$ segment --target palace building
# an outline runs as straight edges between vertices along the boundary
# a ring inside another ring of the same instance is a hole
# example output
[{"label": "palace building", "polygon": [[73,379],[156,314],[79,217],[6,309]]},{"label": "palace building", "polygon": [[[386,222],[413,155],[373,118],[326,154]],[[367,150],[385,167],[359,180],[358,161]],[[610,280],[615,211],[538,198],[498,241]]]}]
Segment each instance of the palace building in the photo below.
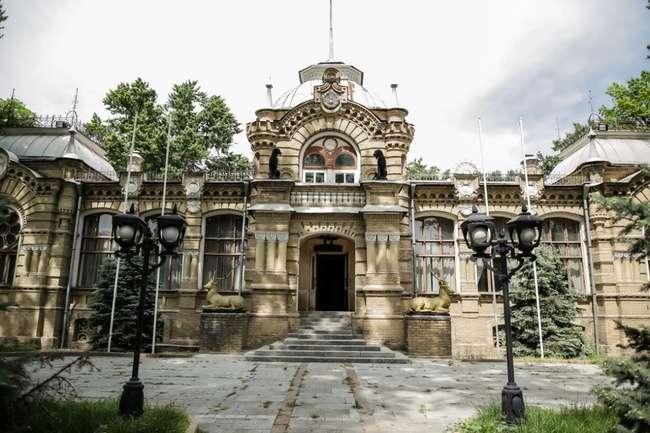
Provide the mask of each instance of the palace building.
[{"label": "palace building", "polygon": [[[298,325],[301,314],[311,311],[349,311],[354,326],[367,341],[398,349],[407,349],[407,306],[415,295],[436,296],[442,278],[453,291],[450,309],[451,354],[459,359],[496,357],[495,336],[502,323],[500,292],[494,298],[491,272],[473,260],[458,228],[475,204],[482,207],[485,200],[480,174],[474,165],[462,162],[447,176],[424,179],[408,179],[406,164],[415,129],[405,108],[388,105],[364,87],[364,73],[351,65],[330,61],[309,66],[299,72],[300,83],[258,112],[245,129],[254,157],[250,173],[188,172],[167,182],[167,212],[176,206],[189,225],[180,255],[162,268],[159,301],[163,331],[162,347],[198,348],[200,318],[206,294],[205,285],[212,282],[224,293],[240,293],[244,297],[248,328],[243,346],[251,349],[282,338]],[[37,342],[43,347],[83,345],[91,295],[102,264],[114,253],[111,237],[112,216],[125,210],[124,191],[140,216],[148,219],[161,214],[162,177],[143,172],[140,158],[134,157],[128,174],[115,171],[106,160],[103,147],[66,123],[53,127],[3,130],[0,136],[0,301],[17,305],[0,314],[0,338]],[[639,290],[650,277],[647,263],[629,255],[627,241],[618,235],[622,225],[588,199],[594,194],[629,196],[644,202],[650,199],[650,179],[639,166],[650,161],[650,129],[620,129],[600,123],[593,125],[594,130],[562,152],[562,161],[550,176],[543,176],[535,158],[527,158],[514,174],[487,178],[488,210],[500,226],[518,213],[528,193],[535,213],[545,220],[543,242],[558,248],[567,270],[570,287],[580,293],[580,319],[587,343],[593,343],[594,311],[600,348],[614,354],[624,337],[615,328],[615,319],[630,324],[650,322],[650,295]],[[523,163],[527,170],[529,185],[524,182]]]}]

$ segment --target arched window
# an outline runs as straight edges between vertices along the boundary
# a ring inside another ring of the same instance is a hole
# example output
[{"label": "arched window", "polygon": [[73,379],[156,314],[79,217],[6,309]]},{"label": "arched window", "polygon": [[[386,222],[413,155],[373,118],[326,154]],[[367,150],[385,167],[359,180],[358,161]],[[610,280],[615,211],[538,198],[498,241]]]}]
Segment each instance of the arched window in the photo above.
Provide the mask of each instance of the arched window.
[{"label": "arched window", "polygon": [[98,279],[99,271],[108,258],[111,257],[114,251],[114,246],[112,240],[112,214],[106,213],[100,213],[86,216],[84,220],[81,245],[79,274],[79,286],[85,288],[90,288],[94,287]]},{"label": "arched window", "polygon": [[335,161],[335,167],[337,168],[350,167],[354,167],[355,165],[355,159],[352,155],[347,153],[343,153],[338,156],[337,157]]},{"label": "arched window", "polygon": [[445,279],[451,288],[455,288],[456,258],[455,224],[452,220],[436,217],[426,217],[415,221],[416,249],[416,272],[415,291],[421,293],[437,293],[439,289],[438,279]]},{"label": "arched window", "polygon": [[[163,264],[159,269],[159,273],[160,277],[159,282],[159,288],[165,290],[175,290],[180,289],[182,274],[182,255],[180,254],[173,256],[168,256],[165,260]],[[157,225],[156,218],[160,215],[154,215],[145,218],[153,235],[156,236],[157,232]],[[159,277],[155,274],[154,281]],[[180,249],[176,251],[181,253]]]},{"label": "arched window", "polygon": [[569,287],[580,293],[584,293],[585,289],[583,273],[582,250],[582,243],[579,223],[568,219],[558,218],[545,220],[542,235],[542,243],[556,248],[565,264],[568,276]]},{"label": "arched window", "polygon": [[320,154],[316,153],[312,153],[312,154],[307,155],[304,160],[304,166],[307,167],[324,167],[325,165],[325,158]]},{"label": "arched window", "polygon": [[20,218],[17,212],[11,208],[4,205],[0,207],[0,286],[8,286],[13,284],[16,262],[19,235],[21,230]]},{"label": "arched window", "polygon": [[[482,260],[476,260],[477,287],[479,292],[490,292],[494,290],[497,282],[494,277],[493,272],[486,268]],[[496,225],[496,231],[497,235],[503,230],[505,231],[507,238],[509,235],[506,226],[508,218],[500,217],[494,217],[494,221]],[[502,258],[496,254],[492,259],[492,265],[498,270],[501,265]]]},{"label": "arched window", "polygon": [[240,273],[239,269],[240,263],[242,217],[237,215],[219,215],[206,218],[203,257],[203,269],[202,286],[213,280],[217,283],[217,291],[236,291],[239,285]]},{"label": "arched window", "polygon": [[313,141],[304,151],[302,179],[304,183],[339,183],[344,184],[357,182],[359,177],[357,164],[357,160],[355,148],[343,139],[339,137],[328,136]]}]

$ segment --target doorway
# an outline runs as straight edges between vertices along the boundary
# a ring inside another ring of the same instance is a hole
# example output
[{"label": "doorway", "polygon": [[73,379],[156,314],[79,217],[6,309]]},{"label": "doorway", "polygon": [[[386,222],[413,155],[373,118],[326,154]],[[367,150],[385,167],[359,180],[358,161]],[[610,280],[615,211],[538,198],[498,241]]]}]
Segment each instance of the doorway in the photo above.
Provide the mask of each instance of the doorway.
[{"label": "doorway", "polygon": [[316,253],[314,258],[315,262],[314,271],[314,285],[316,293],[316,302],[315,309],[319,311],[345,311],[348,309],[347,300],[347,254]]},{"label": "doorway", "polygon": [[355,304],[354,292],[355,282],[355,244],[353,239],[329,233],[314,234],[301,240],[300,247],[298,285],[298,311],[353,311]]}]

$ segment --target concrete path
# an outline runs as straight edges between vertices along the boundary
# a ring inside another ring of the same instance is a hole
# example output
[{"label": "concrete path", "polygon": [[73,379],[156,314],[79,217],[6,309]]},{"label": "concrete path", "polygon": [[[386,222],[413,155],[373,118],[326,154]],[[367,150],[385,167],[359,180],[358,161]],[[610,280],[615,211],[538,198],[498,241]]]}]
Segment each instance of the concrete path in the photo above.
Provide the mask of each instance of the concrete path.
[{"label": "concrete path", "polygon": [[[144,358],[141,367],[141,378],[145,385],[145,400],[152,403],[172,402],[186,408],[189,413],[200,421],[200,427],[204,432],[268,433],[337,432],[392,433],[406,431],[413,433],[442,433],[450,425],[474,414],[476,407],[500,399],[500,392],[505,380],[505,363],[416,360],[407,365],[300,363],[263,363],[246,361],[240,356],[200,354],[190,358]],[[576,364],[516,364],[516,374],[527,404],[551,406],[592,404],[594,400],[590,392],[591,386],[606,381],[597,366]],[[82,398],[119,397],[122,385],[130,375],[130,357],[94,357],[93,362],[101,371],[73,371],[69,376]],[[33,376],[37,378],[51,374],[51,369],[35,369]]]}]

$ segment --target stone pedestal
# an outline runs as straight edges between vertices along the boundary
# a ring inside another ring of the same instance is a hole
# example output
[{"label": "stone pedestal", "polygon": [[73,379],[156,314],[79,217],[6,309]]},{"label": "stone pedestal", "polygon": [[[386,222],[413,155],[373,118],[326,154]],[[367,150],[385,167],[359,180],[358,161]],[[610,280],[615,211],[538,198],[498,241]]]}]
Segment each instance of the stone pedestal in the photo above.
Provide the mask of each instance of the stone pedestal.
[{"label": "stone pedestal", "polygon": [[449,313],[421,313],[419,314],[410,314],[405,316],[407,350],[408,354],[418,356],[443,357],[450,357],[452,353],[451,342],[451,323]]},{"label": "stone pedestal", "polygon": [[235,352],[240,352],[245,345],[248,332],[248,314],[244,312],[225,312],[217,310],[204,309],[200,317],[200,350],[206,351],[230,353]]}]

